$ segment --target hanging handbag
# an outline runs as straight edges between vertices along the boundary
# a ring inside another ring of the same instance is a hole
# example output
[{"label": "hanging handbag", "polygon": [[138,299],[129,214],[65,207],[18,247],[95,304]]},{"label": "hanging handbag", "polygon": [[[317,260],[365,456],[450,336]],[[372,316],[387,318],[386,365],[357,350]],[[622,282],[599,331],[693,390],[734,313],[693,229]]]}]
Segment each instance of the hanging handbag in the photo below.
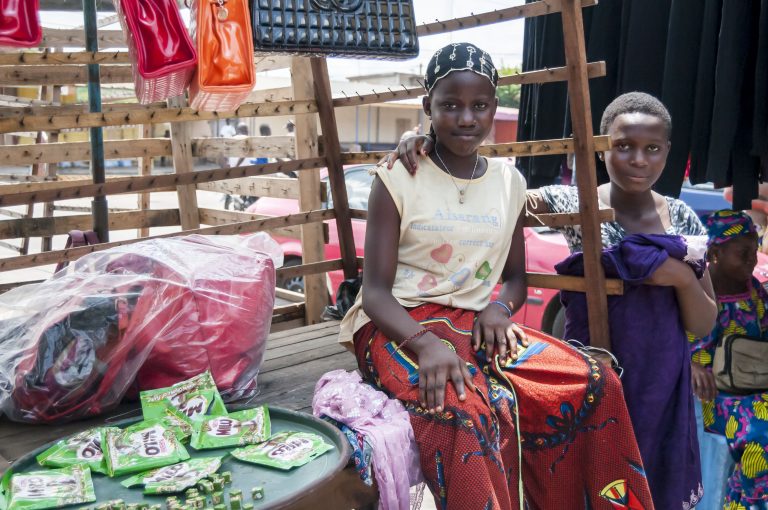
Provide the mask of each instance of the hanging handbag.
[{"label": "hanging handbag", "polygon": [[418,56],[419,46],[412,0],[252,0],[254,47],[259,51],[282,53],[316,54],[386,59],[405,59]]},{"label": "hanging handbag", "polygon": [[39,0],[0,0],[0,46],[29,47],[38,46],[42,38],[42,30],[39,19]]},{"label": "hanging handbag", "polygon": [[183,94],[193,76],[197,63],[197,56],[193,45],[180,14],[175,0],[113,0],[130,53],[136,96],[141,104],[145,104],[160,101]]},{"label": "hanging handbag", "polygon": [[190,105],[193,109],[208,111],[234,111],[247,99],[255,85],[255,71],[253,61],[253,42],[248,4],[248,0],[193,0],[191,6],[191,29],[199,56],[199,65],[190,87]]},{"label": "hanging handbag", "polygon": [[713,371],[718,389],[729,393],[742,394],[748,394],[768,391],[768,340],[757,337],[736,334],[725,336],[716,346],[713,364]]}]

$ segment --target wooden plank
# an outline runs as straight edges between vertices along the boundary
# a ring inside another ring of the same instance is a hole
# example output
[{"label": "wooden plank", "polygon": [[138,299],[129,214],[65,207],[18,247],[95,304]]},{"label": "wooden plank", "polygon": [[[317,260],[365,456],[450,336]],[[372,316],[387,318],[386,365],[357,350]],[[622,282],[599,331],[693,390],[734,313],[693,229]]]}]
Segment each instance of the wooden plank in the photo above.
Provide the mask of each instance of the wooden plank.
[{"label": "wooden plank", "polygon": [[304,263],[300,265],[283,267],[277,269],[276,272],[279,277],[288,278],[298,276],[304,276],[325,273],[332,271],[338,270],[342,268],[342,259],[333,259],[310,263]]},{"label": "wooden plank", "polygon": [[289,331],[270,334],[268,342],[268,349],[276,343],[282,340],[293,341],[294,339],[311,338],[315,336],[323,336],[329,333],[326,331],[330,328],[335,328],[336,335],[341,321],[327,321],[304,327],[299,331]]},{"label": "wooden plank", "polygon": [[579,177],[577,181],[581,218],[581,228],[583,245],[590,340],[592,346],[610,350],[611,346],[608,319],[608,306],[605,291],[605,276],[601,261],[602,244],[600,223],[598,217],[597,177],[594,153],[599,151],[593,133],[589,87],[586,70],[586,54],[581,4],[578,0],[562,0],[562,18],[566,63],[569,71],[568,90],[576,159],[579,163]]},{"label": "wooden plank", "polygon": [[[560,0],[541,0],[520,6],[506,8],[460,18],[420,25],[416,31],[419,36],[433,35],[483,26],[506,21],[545,15],[558,12],[562,9]],[[597,0],[581,0],[580,5],[585,7],[597,4]]]},{"label": "wooden plank", "polygon": [[[305,310],[305,321],[307,325],[319,322],[323,311],[330,301],[324,275],[304,276]],[[313,115],[297,117],[295,121],[295,135],[292,140],[297,158],[313,158],[319,156],[317,118]],[[312,68],[309,59],[298,57],[291,62],[292,91],[294,99],[315,99]],[[310,171],[300,173],[298,177],[299,190],[299,209],[303,211],[321,208],[321,182],[318,168]],[[325,259],[325,245],[319,225],[304,225],[301,230],[302,259],[305,264],[317,263]],[[315,98],[319,103],[323,98]]]},{"label": "wooden plank", "polygon": [[[31,174],[37,176],[43,176],[47,174],[47,172],[44,164],[37,163],[32,165]],[[29,251],[30,240],[28,236],[23,236],[22,242],[18,252],[21,255],[26,255]],[[35,204],[31,203],[26,205],[26,216],[30,218],[34,217],[34,210]],[[46,140],[45,134],[42,132],[38,132],[36,139],[36,144],[43,144]],[[42,100],[44,97],[44,87],[41,87],[39,93]]]},{"label": "wooden plank", "polygon": [[[248,178],[234,179],[197,184],[197,189],[223,193],[246,195],[260,197],[267,197],[299,200],[300,181],[296,178],[246,177]],[[327,189],[328,187],[327,183],[320,181],[320,198],[321,202],[327,201],[328,197]]]},{"label": "wooden plank", "polygon": [[[86,214],[90,214],[92,211],[92,207],[88,206],[80,206],[58,205],[54,205],[53,209],[58,211],[77,212]],[[109,207],[108,212],[110,213],[135,211],[135,209],[129,208],[125,208]],[[170,191],[176,191],[174,189]]]},{"label": "wooden plank", "polygon": [[323,133],[324,147],[333,201],[333,206],[335,210],[341,257],[344,262],[344,276],[348,279],[358,276],[358,268],[346,187],[337,122],[332,100],[332,93],[326,59],[321,57],[311,58],[312,73],[321,127]]},{"label": "wooden plank", "polygon": [[135,107],[121,111],[57,115],[38,114],[29,116],[23,115],[0,119],[0,133],[27,131],[113,126],[208,120],[243,117],[296,115],[317,112],[317,107],[314,101],[284,101],[264,103],[245,103],[233,112],[211,112],[199,111],[189,108],[171,108],[151,109]]},{"label": "wooden plank", "polygon": [[[0,221],[0,239],[8,239],[60,235],[66,234],[71,230],[88,230],[92,228],[92,217],[88,214],[77,215],[28,218]],[[178,209],[159,209],[153,210],[109,213],[109,224],[110,230],[123,230],[146,227],[163,227],[179,225],[179,216]]]},{"label": "wooden plank", "polygon": [[333,219],[334,211],[326,209],[291,215],[203,228],[192,230],[152,236],[148,238],[119,241],[88,246],[8,258],[0,259],[0,272],[56,263],[66,261],[73,261],[86,254],[124,245],[131,244],[149,239],[165,238],[191,234],[214,235],[230,235],[262,231],[270,231],[277,228],[299,225],[306,223]]},{"label": "wooden plank", "polygon": [[[402,87],[394,90],[388,87],[386,91],[375,92],[370,94],[359,94],[355,92],[348,94],[344,92],[345,98],[335,98],[333,102],[335,107],[346,107],[400,100],[422,96],[425,92],[424,87]],[[563,67],[557,67],[519,73],[499,78],[499,86],[518,84],[548,83],[568,80],[567,69]],[[588,63],[588,72],[590,78],[605,76],[606,72],[605,61]]]},{"label": "wooden plank", "polygon": [[[45,28],[43,32],[43,37],[40,43],[39,47],[66,47],[85,48],[84,30],[80,29],[57,29]],[[101,50],[112,48],[126,48],[126,43],[122,30],[99,30],[97,35],[98,45]]]},{"label": "wooden plank", "polygon": [[[55,64],[131,64],[131,59],[128,51],[108,51],[90,52],[86,51],[68,52],[52,52],[46,49],[41,52],[16,52],[0,54],[0,65],[37,66]],[[258,72],[289,67],[291,57],[275,55],[262,56],[257,54],[253,60]],[[70,31],[79,36],[84,46],[83,30]],[[73,43],[66,46],[74,47]],[[100,34],[106,32],[100,30]]]},{"label": "wooden plank", "polygon": [[[251,137],[243,139],[223,138],[193,138],[192,147],[193,156],[214,158],[218,156],[246,157],[254,156],[295,159],[294,138],[287,136],[275,137]],[[40,163],[56,163],[64,161],[84,161],[90,159],[90,142],[66,142],[64,143],[34,144],[5,146],[0,154],[0,163],[7,165],[24,165]],[[164,138],[152,138],[148,137],[136,140],[114,140],[105,142],[105,159],[117,159],[148,158],[171,155],[172,151],[171,140]]]},{"label": "wooden plank", "polygon": [[[0,66],[0,86],[8,86],[12,87],[19,86],[42,85],[82,85],[88,83],[87,67],[80,65],[57,65],[23,66]],[[125,65],[102,65],[100,68],[101,84],[124,84],[133,83],[131,66]]]},{"label": "wooden plank", "polygon": [[[38,105],[9,108],[0,108],[0,118],[13,118],[19,116],[45,116],[76,115],[90,112],[88,104],[76,103],[72,104],[45,106]],[[166,109],[166,103],[152,103],[144,105],[134,102],[130,102],[108,103],[102,104],[102,112],[116,112],[137,111],[141,110],[150,112],[159,110]]]},{"label": "wooden plank", "polygon": [[295,313],[305,313],[305,307],[304,303],[291,303],[293,304],[279,306],[275,307],[273,311],[273,315],[285,315]]},{"label": "wooden plank", "polygon": [[[269,216],[217,209],[200,208],[200,223],[206,225],[225,225],[233,223],[269,218]],[[293,239],[301,239],[301,230],[297,227],[287,227],[283,228],[276,228],[271,231],[275,235]],[[322,226],[324,244],[329,243],[329,230],[327,224],[323,223]]]},{"label": "wooden plank", "polygon": [[216,158],[221,156],[240,157],[257,156],[271,158],[287,158],[292,159],[296,158],[295,141],[293,136],[254,136],[243,138],[203,138],[195,139],[193,145],[193,156],[198,157]]},{"label": "wooden plank", "polygon": [[[30,106],[57,106],[59,105],[50,101],[35,99],[31,99],[8,95],[4,94],[0,94],[0,106],[4,107],[22,107],[22,108]],[[0,57],[2,57],[1,53]]]},{"label": "wooden plank", "polygon": [[[61,143],[34,144],[10,146],[2,146],[0,153],[0,163],[7,165],[25,165],[41,163],[56,163],[64,161],[86,161],[90,159],[91,149],[89,142],[59,142]],[[105,141],[104,147],[105,153],[105,159],[117,159],[148,158],[167,155],[171,154],[171,140],[163,138],[147,138],[138,140],[121,140]]]},{"label": "wooden plank", "polygon": [[[191,125],[187,122],[173,122],[170,129],[173,161],[174,170],[176,174],[191,174],[195,172],[192,151]],[[177,190],[181,226],[183,230],[196,229],[200,227],[196,189],[196,185],[178,185]],[[186,108],[187,100],[182,97],[168,99],[168,108]]]},{"label": "wooden plank", "polygon": [[[178,174],[155,175],[144,177],[114,178],[102,184],[93,184],[66,182],[30,182],[25,184],[0,186],[0,206],[18,205],[28,203],[126,193],[134,193],[145,190],[166,191],[167,186],[175,186],[245,177],[260,176],[321,167],[325,165],[324,157],[291,161],[198,171],[192,173]],[[29,187],[27,191],[18,190],[18,186]]]},{"label": "wooden plank", "polygon": [[19,212],[8,209],[0,209],[0,215],[7,216],[14,218],[27,218],[27,215]]},{"label": "wooden plank", "polygon": [[[574,291],[581,292],[585,292],[591,284],[587,278],[582,277],[539,273],[527,273],[527,282],[529,287],[535,287]],[[623,295],[623,281],[618,279],[604,279],[604,287],[600,290],[605,295]]]},{"label": "wooden plank", "polygon": [[[145,154],[139,158],[138,170],[140,176],[148,176],[152,174],[153,162],[153,158]],[[137,197],[137,205],[139,210],[142,211],[150,209],[151,205],[151,196],[149,192],[140,192]],[[147,124],[142,126],[142,141],[151,137],[152,133],[152,126]],[[150,235],[149,227],[143,226],[138,229],[137,233],[138,237],[146,237]]]},{"label": "wooden plank", "polygon": [[[43,205],[43,217],[49,218],[54,216],[54,212],[55,202],[45,202]],[[41,251],[51,251],[53,248],[53,239],[49,236],[44,236],[41,241]],[[61,94],[62,90],[61,86],[53,86],[51,89],[51,100],[57,103],[61,101]],[[47,167],[46,178],[55,178],[57,173],[57,165],[53,164],[49,164]],[[59,131],[53,131],[49,133],[49,144],[54,144],[59,142]]]},{"label": "wooden plank", "polygon": [[[525,221],[525,227],[541,227],[543,226],[553,228],[561,227],[571,225],[578,225],[580,221],[580,213],[561,213],[541,214],[535,215],[528,212]],[[613,209],[600,209],[598,215],[600,222],[606,222],[614,221],[615,217]],[[367,220],[367,210],[351,209],[350,212],[353,219]]]},{"label": "wooden plank", "polygon": [[[574,151],[573,138],[516,142],[483,145],[478,150],[480,155],[488,157],[535,156],[567,154]],[[374,152],[351,152],[341,153],[343,164],[350,164],[377,163],[390,152],[386,151],[376,151]],[[593,140],[597,151],[610,150],[610,136],[595,136]]]},{"label": "wooden plank", "polygon": [[294,99],[293,91],[293,87],[280,87],[282,88],[262,89],[254,90],[249,95],[247,99],[248,102],[262,102],[285,101],[290,101]]},{"label": "wooden plank", "polygon": [[37,65],[64,64],[131,64],[130,54],[126,51],[108,51],[90,52],[86,51],[72,52],[52,52],[45,50],[41,52],[17,52],[0,54],[0,65],[24,65],[28,66]]}]

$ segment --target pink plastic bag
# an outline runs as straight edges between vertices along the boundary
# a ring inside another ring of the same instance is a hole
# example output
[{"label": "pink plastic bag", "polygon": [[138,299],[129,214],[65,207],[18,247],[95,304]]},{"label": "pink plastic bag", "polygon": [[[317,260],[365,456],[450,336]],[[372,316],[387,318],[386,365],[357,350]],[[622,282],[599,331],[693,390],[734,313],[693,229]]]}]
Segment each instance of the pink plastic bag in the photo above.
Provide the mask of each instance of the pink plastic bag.
[{"label": "pink plastic bag", "polygon": [[88,254],[40,285],[20,287],[0,296],[0,410],[15,421],[58,422],[100,414],[116,406],[125,394],[172,385],[209,369],[225,399],[248,397],[256,393],[256,378],[263,358],[274,305],[275,287],[275,260],[282,258],[280,247],[264,233],[251,236],[191,236],[150,240]]}]

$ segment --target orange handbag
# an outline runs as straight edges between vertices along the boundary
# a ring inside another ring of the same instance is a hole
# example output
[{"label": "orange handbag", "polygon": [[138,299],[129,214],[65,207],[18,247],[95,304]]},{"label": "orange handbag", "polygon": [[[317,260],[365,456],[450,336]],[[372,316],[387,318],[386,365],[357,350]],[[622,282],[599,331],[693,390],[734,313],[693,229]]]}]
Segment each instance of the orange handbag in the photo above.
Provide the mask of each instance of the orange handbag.
[{"label": "orange handbag", "polygon": [[199,56],[197,72],[190,85],[190,106],[195,109],[209,111],[234,111],[245,101],[255,85],[254,52],[248,0],[193,0],[191,6],[191,28]]}]

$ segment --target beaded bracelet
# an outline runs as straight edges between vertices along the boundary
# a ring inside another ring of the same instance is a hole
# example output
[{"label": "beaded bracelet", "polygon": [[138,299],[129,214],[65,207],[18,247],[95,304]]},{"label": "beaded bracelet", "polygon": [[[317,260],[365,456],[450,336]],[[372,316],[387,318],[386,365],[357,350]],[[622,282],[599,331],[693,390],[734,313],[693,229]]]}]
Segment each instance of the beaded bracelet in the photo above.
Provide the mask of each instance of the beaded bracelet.
[{"label": "beaded bracelet", "polygon": [[504,308],[508,314],[508,317],[512,318],[513,313],[509,306],[508,306],[504,303],[503,302],[498,300],[494,300],[489,303],[490,304],[495,304],[500,306]]},{"label": "beaded bracelet", "polygon": [[398,351],[399,350],[405,347],[407,343],[418,338],[419,338],[429,332],[429,329],[425,328],[423,328],[412,335],[404,339],[397,347]]}]

